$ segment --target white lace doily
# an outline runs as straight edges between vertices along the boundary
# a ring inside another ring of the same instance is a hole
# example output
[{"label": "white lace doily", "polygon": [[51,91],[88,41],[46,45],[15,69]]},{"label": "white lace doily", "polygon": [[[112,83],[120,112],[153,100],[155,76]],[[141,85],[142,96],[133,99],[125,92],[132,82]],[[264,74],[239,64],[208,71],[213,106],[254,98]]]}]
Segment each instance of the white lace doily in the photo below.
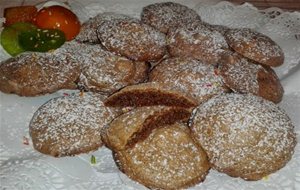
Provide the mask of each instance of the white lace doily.
[{"label": "white lace doily", "polygon": [[[119,171],[113,161],[110,150],[102,148],[98,151],[73,157],[55,158],[41,154],[33,150],[31,140],[27,146],[25,140],[30,139],[28,133],[28,124],[33,114],[39,106],[51,98],[62,95],[62,91],[50,95],[28,98],[0,93],[0,189],[40,189],[44,190],[59,189],[81,190],[108,189],[144,189],[146,188],[132,181]],[[280,106],[286,110],[295,125],[298,142],[300,132],[300,61],[300,12],[285,12],[277,8],[270,8],[262,11],[247,3],[240,6],[236,6],[228,2],[224,2],[208,1],[200,3],[196,0],[188,1],[176,1],[185,4],[195,9],[201,16],[203,20],[212,24],[220,24],[232,27],[248,27],[253,28],[269,36],[281,46],[285,54],[285,65],[275,69],[285,89],[285,94]],[[215,190],[231,190],[242,189],[257,190],[262,189],[283,190],[281,189],[292,190],[300,189],[300,147],[299,142],[292,160],[284,168],[269,176],[259,181],[249,182],[236,178],[232,178],[224,174],[211,170],[205,181],[190,189]],[[121,0],[102,2],[92,0],[79,3],[75,1],[69,1],[70,6],[79,17],[82,22],[101,12],[115,12],[127,14],[138,18],[142,7],[148,4],[159,1],[148,1],[130,0],[125,2]],[[0,62],[9,57],[0,47]],[[92,154],[96,159],[96,164],[91,164]]]}]

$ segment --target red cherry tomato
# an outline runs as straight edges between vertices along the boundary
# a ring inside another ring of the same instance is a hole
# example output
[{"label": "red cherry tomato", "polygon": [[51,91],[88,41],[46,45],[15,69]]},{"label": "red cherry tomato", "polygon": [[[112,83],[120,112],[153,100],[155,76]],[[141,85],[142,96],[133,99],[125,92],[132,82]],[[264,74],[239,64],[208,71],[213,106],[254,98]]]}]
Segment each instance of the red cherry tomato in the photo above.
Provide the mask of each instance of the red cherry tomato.
[{"label": "red cherry tomato", "polygon": [[66,8],[61,6],[55,5],[56,6],[51,6],[42,8],[37,14],[35,20],[36,25],[40,28],[43,29],[58,29],[63,31],[66,37],[67,41],[69,41],[75,38],[75,36],[79,33],[80,29],[80,23],[77,17],[73,12]]}]

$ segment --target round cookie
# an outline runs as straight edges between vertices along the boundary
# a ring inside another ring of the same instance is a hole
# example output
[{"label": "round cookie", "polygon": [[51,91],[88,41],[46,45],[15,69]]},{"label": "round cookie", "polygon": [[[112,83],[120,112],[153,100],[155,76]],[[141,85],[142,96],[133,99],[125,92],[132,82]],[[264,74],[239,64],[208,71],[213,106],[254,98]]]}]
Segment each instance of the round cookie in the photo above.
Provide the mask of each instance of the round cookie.
[{"label": "round cookie", "polygon": [[76,40],[80,42],[99,43],[101,43],[100,42],[97,36],[97,28],[101,25],[103,21],[108,20],[124,19],[128,19],[129,17],[125,15],[121,14],[114,13],[108,12],[104,12],[106,13],[101,13],[92,18],[82,24],[80,31],[81,32],[77,35]]},{"label": "round cookie", "polygon": [[103,49],[98,45],[82,44],[78,44],[81,50],[79,52],[77,49],[77,57],[80,61],[81,65],[81,73],[79,82],[79,86],[85,89],[89,90],[103,93],[107,94],[111,94],[116,91],[126,86],[139,83],[145,81],[148,77],[148,71],[150,66],[145,62],[139,62],[130,60],[124,57],[121,57]]},{"label": "round cookie", "polygon": [[11,58],[5,61],[0,64],[0,90],[5,93],[13,93],[17,94],[21,96],[34,96],[41,95],[54,92],[61,89],[73,89],[77,87],[75,83],[78,79],[80,75],[80,66],[77,60],[73,59],[73,55],[67,51],[67,47],[65,47],[69,45],[65,45],[60,48],[52,52],[44,53],[33,52],[21,54],[15,58]]},{"label": "round cookie", "polygon": [[267,36],[253,30],[246,28],[240,29],[230,29],[225,33],[225,37],[230,47],[240,54],[252,60],[264,65],[275,67],[282,65],[284,61],[284,54],[280,46],[275,43],[272,39]]},{"label": "round cookie", "polygon": [[248,59],[241,56],[236,53],[231,53],[224,55],[220,62],[219,69],[218,69],[220,74],[223,78],[224,82],[228,87],[234,91],[241,93],[251,93],[255,95],[260,96],[275,103],[279,103],[282,99],[284,91],[279,79],[275,72],[272,68],[266,66],[264,67],[260,65],[255,63]]},{"label": "round cookie", "polygon": [[174,86],[179,88],[186,92],[188,92],[200,103],[205,101],[212,97],[212,96],[226,92],[230,91],[224,84],[221,77],[215,70],[215,67],[212,65],[204,63],[195,59],[189,58],[182,58],[178,57],[176,58],[170,58],[164,60],[159,64],[150,72],[149,79],[150,82],[160,82],[170,86]]},{"label": "round cookie", "polygon": [[145,24],[141,23],[138,19],[129,18],[128,19],[124,19],[105,21],[98,27],[97,33],[100,40],[103,46],[110,51],[136,61],[153,61],[161,59],[165,55],[166,51],[166,43],[164,34]]},{"label": "round cookie", "polygon": [[137,143],[134,147],[121,151],[114,152],[114,158],[120,170],[132,179],[152,189],[183,189],[194,185],[204,180],[209,170],[209,166],[205,152],[192,140],[188,127],[180,123],[176,123],[172,125],[163,127],[153,130],[149,137],[143,141]]},{"label": "round cookie", "polygon": [[60,97],[52,99],[47,102],[38,109],[34,115],[30,123],[29,130],[32,140],[34,148],[43,154],[47,154],[56,157],[70,156],[82,153],[84,153],[96,150],[102,145],[101,136],[101,129],[119,114],[120,110],[106,107],[102,104],[105,96],[98,94],[88,92],[90,93],[77,93],[67,96]]},{"label": "round cookie", "polygon": [[234,177],[240,177],[247,180],[258,180],[284,167],[291,158],[293,154],[296,143],[296,135],[294,131],[294,127],[290,119],[285,112],[273,103],[262,98],[248,94],[244,95],[231,93],[233,94],[226,94],[214,97],[198,107],[191,126],[193,136],[202,146],[208,155],[212,168]]},{"label": "round cookie", "polygon": [[187,23],[190,22],[201,21],[201,19],[199,15],[193,10],[184,5],[178,4],[179,3],[167,2],[161,2],[163,3],[159,3],[151,4],[143,8],[141,15],[141,20],[142,22],[151,26],[155,28],[161,32],[166,34],[170,28],[175,28],[183,26]]},{"label": "round cookie", "polygon": [[196,22],[192,23],[188,23],[185,27],[170,29],[167,38],[167,44],[168,50],[171,56],[178,57],[191,57],[202,61],[209,64],[216,64],[219,59],[224,51],[224,49],[228,49],[228,46],[222,34],[217,31],[213,31],[206,27],[202,23]]}]

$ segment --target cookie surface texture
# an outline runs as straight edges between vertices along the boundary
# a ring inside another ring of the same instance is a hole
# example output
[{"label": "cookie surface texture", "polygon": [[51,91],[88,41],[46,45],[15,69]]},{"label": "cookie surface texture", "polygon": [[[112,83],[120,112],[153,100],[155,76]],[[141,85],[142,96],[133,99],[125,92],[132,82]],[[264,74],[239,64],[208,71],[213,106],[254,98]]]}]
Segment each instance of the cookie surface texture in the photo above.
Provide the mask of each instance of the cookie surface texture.
[{"label": "cookie surface texture", "polygon": [[164,2],[162,3],[157,3],[149,5],[143,8],[141,15],[141,18],[142,22],[147,24],[166,34],[170,28],[181,27],[190,22],[202,21],[199,15],[194,10],[187,7],[187,6],[176,3],[170,2]]},{"label": "cookie surface texture", "polygon": [[41,95],[54,92],[61,89],[75,89],[76,85],[75,83],[78,79],[80,75],[80,64],[73,57],[71,53],[67,51],[67,48],[61,47],[53,52],[45,53],[27,53],[21,54],[15,58],[11,58],[5,61],[0,64],[0,91],[7,93],[13,93],[17,94],[21,96],[34,96]]},{"label": "cookie surface texture", "polygon": [[138,20],[133,18],[128,19],[104,21],[98,28],[97,31],[98,37],[105,48],[110,51],[136,61],[153,61],[161,59],[166,53],[166,43],[165,34],[162,33],[153,28],[152,27],[142,23]]},{"label": "cookie surface texture", "polygon": [[208,29],[204,24],[197,22],[193,22],[195,23],[190,23],[184,27],[180,28],[170,29],[167,36],[167,44],[168,50],[171,56],[176,57],[191,57],[202,61],[209,64],[216,64],[221,57],[222,53],[229,48],[225,39],[222,34],[215,30]]},{"label": "cookie surface texture", "polygon": [[284,54],[282,50],[278,44],[277,44],[269,37],[260,33],[250,29],[245,28],[243,29],[230,29],[225,33],[225,37],[230,47],[240,54],[252,60],[264,65],[275,67],[282,65],[284,62]]},{"label": "cookie surface texture", "polygon": [[290,119],[284,111],[275,104],[262,98],[250,94],[244,95],[232,93],[218,96],[213,98],[199,106],[191,126],[192,132],[195,138],[202,146],[208,155],[209,160],[213,168],[219,171],[234,177],[239,177],[248,180],[258,180],[284,167],[291,158],[293,154],[296,143],[296,135],[294,131],[294,127]]},{"label": "cookie surface texture", "polygon": [[98,44],[94,45],[88,44],[78,44],[81,50],[79,51],[74,50],[77,54],[78,60],[81,64],[80,86],[88,90],[98,92],[105,94],[111,94],[116,91],[126,86],[139,83],[145,81],[148,76],[149,65],[144,62],[139,62],[130,60],[124,57],[119,56],[112,53],[103,49]]},{"label": "cookie surface texture", "polygon": [[38,109],[34,115],[30,123],[29,129],[34,148],[40,152],[46,154],[56,157],[70,156],[82,153],[84,153],[96,150],[102,146],[101,135],[101,129],[119,114],[118,110],[110,108],[104,107],[103,102],[104,97],[102,95],[88,92],[90,93],[77,93],[67,96],[60,97],[52,99],[47,102]]},{"label": "cookie surface texture", "polygon": [[150,188],[157,189],[178,189],[190,187],[204,180],[209,168],[209,166],[205,152],[193,141],[190,135],[190,132],[185,124],[177,123],[170,126],[155,129],[146,140],[136,144],[134,147],[123,151],[118,151],[114,153],[114,158],[121,171],[122,171],[132,179]]},{"label": "cookie surface texture", "polygon": [[102,24],[103,21],[111,20],[124,19],[128,19],[128,16],[121,14],[114,13],[110,12],[105,12],[99,14],[94,17],[91,18],[82,24],[80,31],[81,32],[77,35],[76,40],[80,42],[95,43],[100,43],[100,41],[98,37],[97,36],[97,31],[98,27]]},{"label": "cookie surface texture", "polygon": [[223,93],[230,91],[224,84],[221,77],[216,71],[214,65],[206,64],[198,60],[190,58],[170,58],[164,60],[151,70],[149,77],[149,81],[154,82],[152,81],[160,82],[166,84],[170,86],[174,86],[179,88],[186,92],[188,92],[200,103],[205,101],[215,95]]},{"label": "cookie surface texture", "polygon": [[263,66],[256,63],[235,53],[224,56],[218,67],[219,72],[222,77],[225,84],[231,89],[236,92],[243,93],[251,93],[255,95],[260,96],[275,103],[279,103],[282,99],[284,92],[283,88],[278,77],[275,72],[271,67],[267,66]]}]

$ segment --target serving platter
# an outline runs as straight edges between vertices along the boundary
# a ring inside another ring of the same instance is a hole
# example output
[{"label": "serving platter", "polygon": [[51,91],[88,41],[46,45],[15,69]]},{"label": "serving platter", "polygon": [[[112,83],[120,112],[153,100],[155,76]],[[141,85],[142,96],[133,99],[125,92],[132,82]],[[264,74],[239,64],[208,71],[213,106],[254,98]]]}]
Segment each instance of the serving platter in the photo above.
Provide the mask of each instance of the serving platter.
[{"label": "serving platter", "polygon": [[[28,126],[32,116],[38,107],[50,99],[58,96],[62,96],[70,91],[63,90],[52,94],[36,97],[20,97],[16,95],[0,93],[0,189],[126,189],[147,189],[141,185],[134,182],[120,172],[114,163],[109,149],[102,147],[97,151],[72,157],[54,158],[41,154],[34,150],[28,132]],[[285,61],[284,65],[275,69],[285,89],[285,95],[279,106],[287,111],[294,124],[299,143],[300,121],[300,49],[300,12],[286,12],[276,8],[271,8],[263,10],[259,10],[249,3],[238,6],[225,1],[201,1],[191,0],[189,1],[174,1],[186,5],[196,10],[204,21],[213,24],[220,24],[231,27],[245,27],[252,28],[270,37],[281,46],[285,54]],[[207,190],[220,189],[279,189],[300,189],[300,145],[298,144],[292,159],[285,167],[277,172],[258,181],[250,182],[228,176],[211,170],[205,181],[189,189],[202,189]],[[162,2],[157,0],[147,1],[130,0],[125,2],[121,0],[103,1],[90,0],[88,1],[69,1],[68,4],[82,22],[102,12],[114,12],[126,14],[138,18],[143,6],[156,2]],[[1,47],[0,52],[0,61],[7,59],[8,55]],[[91,158],[95,158],[96,162],[91,163]],[[1,5],[6,5],[4,0]]]}]

